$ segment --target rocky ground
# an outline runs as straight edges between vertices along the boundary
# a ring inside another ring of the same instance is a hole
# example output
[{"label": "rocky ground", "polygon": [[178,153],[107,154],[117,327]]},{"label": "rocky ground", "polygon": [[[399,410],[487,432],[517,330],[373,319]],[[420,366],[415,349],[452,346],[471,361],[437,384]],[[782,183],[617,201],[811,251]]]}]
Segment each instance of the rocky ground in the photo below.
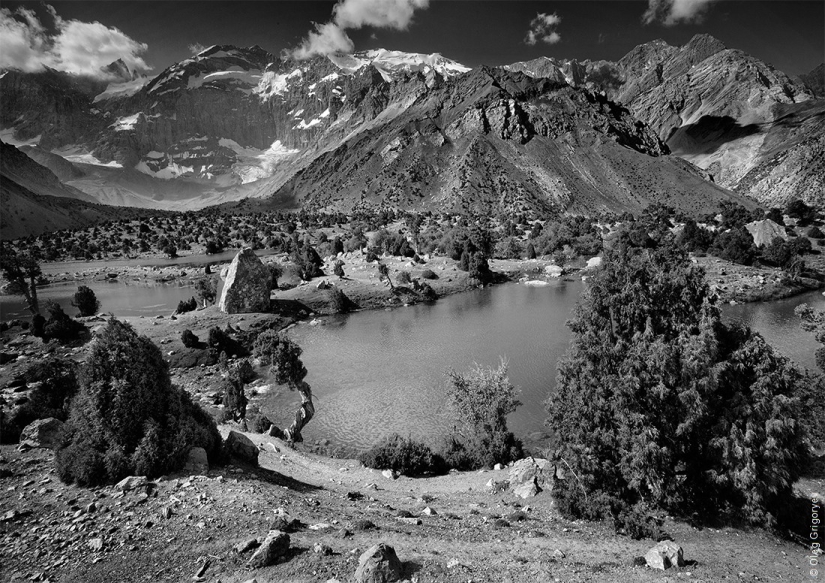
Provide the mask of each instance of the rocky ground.
[{"label": "rocky ground", "polygon": [[[237,462],[193,475],[186,473],[162,478],[128,491],[115,486],[89,489],[60,484],[52,468],[52,452],[47,449],[18,450],[12,446],[0,447],[0,548],[0,581],[99,581],[308,582],[354,581],[361,553],[380,541],[393,547],[401,563],[402,581],[484,582],[695,581],[800,581],[807,573],[807,549],[759,530],[696,528],[668,518],[663,528],[683,550],[686,565],[661,572],[645,565],[642,558],[656,541],[637,541],[615,534],[610,524],[566,521],[558,514],[547,491],[523,500],[507,488],[507,479],[524,477],[510,468],[426,478],[388,477],[353,460],[335,460],[288,448],[282,441],[265,436],[247,435],[259,447],[258,467]],[[256,547],[273,528],[289,533],[289,548],[272,565],[254,567]],[[822,488],[822,480],[801,482],[800,489],[807,493]]]}]

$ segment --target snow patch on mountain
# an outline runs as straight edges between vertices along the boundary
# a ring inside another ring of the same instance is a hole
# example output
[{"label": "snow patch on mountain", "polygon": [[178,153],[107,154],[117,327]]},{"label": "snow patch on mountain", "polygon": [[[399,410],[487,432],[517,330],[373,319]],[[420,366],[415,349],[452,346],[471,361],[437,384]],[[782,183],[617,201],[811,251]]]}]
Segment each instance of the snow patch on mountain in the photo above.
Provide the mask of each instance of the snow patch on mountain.
[{"label": "snow patch on mountain", "polygon": [[276,95],[282,95],[289,90],[290,80],[302,78],[304,72],[300,69],[296,69],[287,74],[282,74],[271,71],[267,71],[262,74],[259,82],[254,92],[261,96],[262,99],[268,99]]},{"label": "snow patch on mountain", "polygon": [[141,111],[130,116],[118,118],[112,126],[115,131],[125,131],[134,130],[140,116],[143,115]]},{"label": "snow patch on mountain", "polygon": [[122,98],[129,97],[139,92],[150,80],[148,77],[139,77],[132,80],[116,83],[110,83],[103,92],[94,97],[93,103],[115,98]]},{"label": "snow patch on mountain", "polygon": [[93,155],[84,147],[76,145],[69,145],[54,149],[51,152],[58,155],[71,162],[113,168],[123,168],[123,165],[114,160],[107,163],[102,162]]},{"label": "snow patch on mountain", "polygon": [[226,138],[221,138],[218,145],[231,149],[236,153],[237,161],[232,167],[232,171],[241,180],[241,184],[245,184],[266,178],[272,175],[278,165],[293,157],[299,150],[286,148],[280,140],[275,140],[268,149],[262,150],[242,146],[233,140]]},{"label": "snow patch on mountain", "polygon": [[356,53],[350,55],[334,54],[328,56],[329,60],[343,71],[351,74],[371,64],[377,69],[385,80],[391,82],[395,74],[402,73],[408,74],[418,72],[427,75],[435,71],[445,77],[450,77],[462,74],[471,69],[437,53],[429,54],[411,53],[381,49]]},{"label": "snow patch on mountain", "polygon": [[142,173],[146,174],[153,177],[165,180],[169,180],[193,173],[195,167],[181,165],[170,159],[167,159],[167,165],[156,170],[152,169],[146,162],[142,160],[136,164],[135,169]]},{"label": "snow patch on mountain", "polygon": [[40,134],[32,138],[26,139],[21,139],[14,136],[15,128],[8,128],[6,129],[0,130],[0,140],[8,144],[18,147],[22,146],[35,145],[39,144],[42,134]]}]

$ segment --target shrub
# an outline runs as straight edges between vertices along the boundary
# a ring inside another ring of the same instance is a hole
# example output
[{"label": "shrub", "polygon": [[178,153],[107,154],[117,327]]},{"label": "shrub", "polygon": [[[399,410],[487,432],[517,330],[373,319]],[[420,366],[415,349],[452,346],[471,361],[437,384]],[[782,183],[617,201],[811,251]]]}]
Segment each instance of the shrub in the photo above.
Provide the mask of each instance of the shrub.
[{"label": "shrub", "polygon": [[232,372],[240,381],[240,382],[245,384],[250,382],[256,378],[257,376],[249,359],[245,358],[235,362],[232,368]]},{"label": "shrub", "polygon": [[744,265],[751,265],[756,255],[756,249],[753,243],[753,238],[747,231],[742,228],[735,228],[725,232],[720,232],[715,238],[712,245],[709,249],[709,253],[726,260]]},{"label": "shrub", "polygon": [[509,382],[506,363],[502,361],[498,368],[483,368],[476,364],[467,375],[449,371],[448,403],[455,423],[455,431],[448,439],[448,444],[444,450],[444,457],[452,467],[463,469],[474,469],[491,466],[497,463],[505,464],[523,457],[521,444],[507,428],[506,416],[516,410],[520,403],[516,398],[517,389]]},{"label": "shrub", "polygon": [[344,262],[340,260],[336,260],[334,263],[333,273],[340,278],[345,278],[345,273],[343,268]]},{"label": "shrub", "polygon": [[197,280],[195,284],[195,291],[198,298],[201,301],[206,305],[208,303],[214,303],[216,299],[218,286],[218,276],[213,276]]},{"label": "shrub", "polygon": [[349,312],[351,307],[352,302],[349,299],[339,287],[331,287],[326,291],[327,301],[330,313],[336,314],[340,314]]},{"label": "shrub", "polygon": [[191,447],[205,447],[211,461],[217,461],[221,440],[213,419],[189,398],[188,394],[171,384],[167,365],[159,348],[144,336],[140,336],[127,324],[110,319],[92,348],[80,371],[80,390],[72,402],[63,443],[56,453],[56,469],[61,481],[86,486],[92,486],[115,482],[129,475],[157,476],[181,468]]},{"label": "shrub", "polygon": [[[61,343],[68,343],[79,339],[87,330],[86,326],[81,323],[74,320],[64,312],[60,305],[50,300],[46,302],[46,309],[49,315],[48,319],[43,322],[42,333],[41,335],[44,342],[48,342],[53,339]],[[40,320],[33,318],[33,334],[35,334],[35,328],[39,333],[39,328]]]},{"label": "shrub", "polygon": [[429,280],[433,280],[438,279],[438,277],[433,271],[429,269],[424,269],[421,274],[421,278]]},{"label": "shrub", "polygon": [[402,270],[396,276],[396,284],[402,285],[406,285],[410,284],[412,280],[409,272]]},{"label": "shrub", "polygon": [[253,419],[251,426],[252,431],[259,433],[266,433],[269,429],[272,424],[271,420],[262,414],[257,414]]},{"label": "shrub", "polygon": [[358,459],[366,467],[383,470],[390,469],[407,476],[418,476],[428,474],[442,474],[446,468],[443,459],[424,444],[416,441],[393,434],[359,455]]},{"label": "shrub", "polygon": [[196,348],[200,345],[199,339],[191,330],[185,329],[181,335],[181,341],[185,348]]},{"label": "shrub", "polygon": [[74,307],[78,308],[80,316],[92,316],[100,309],[100,303],[97,299],[92,289],[86,286],[80,286],[75,293],[73,297],[72,304]]},{"label": "shrub", "polygon": [[197,300],[193,297],[188,300],[184,300],[180,301],[177,307],[176,312],[181,314],[193,311],[197,309]]},{"label": "shrub", "polygon": [[801,376],[758,335],[748,329],[723,323],[701,269],[690,264],[684,251],[666,244],[656,249],[609,250],[602,268],[594,275],[569,324],[574,336],[568,354],[559,362],[557,392],[547,401],[548,423],[557,438],[556,456],[570,470],[552,493],[564,516],[591,519],[620,518],[636,508],[648,507],[677,514],[689,511],[700,517],[742,519],[758,525],[775,526],[782,499],[790,495],[805,455],[796,396]]},{"label": "shrub", "polygon": [[78,388],[76,363],[68,358],[48,356],[42,360],[31,364],[22,375],[30,386],[37,382],[36,388],[29,391],[28,400],[21,406],[3,415],[2,423],[0,423],[0,441],[7,443],[18,442],[21,431],[34,420],[52,417],[64,421],[68,418],[71,400],[77,392]]},{"label": "shrub", "polygon": [[222,381],[221,387],[224,409],[223,421],[232,420],[239,421],[245,418],[248,401],[245,392],[243,383],[234,371],[231,371],[228,377]]}]

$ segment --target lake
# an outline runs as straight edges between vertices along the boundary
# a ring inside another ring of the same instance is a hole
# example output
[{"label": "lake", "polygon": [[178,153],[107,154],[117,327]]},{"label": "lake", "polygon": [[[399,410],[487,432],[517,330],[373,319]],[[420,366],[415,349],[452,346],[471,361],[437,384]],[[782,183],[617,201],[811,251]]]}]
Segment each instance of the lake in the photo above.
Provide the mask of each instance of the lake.
[{"label": "lake", "polygon": [[[508,418],[509,426],[518,436],[537,438],[544,429],[544,401],[555,387],[556,363],[567,350],[571,336],[565,324],[581,294],[583,283],[558,280],[544,288],[511,283],[447,297],[428,305],[418,305],[386,311],[378,310],[328,318],[323,326],[298,325],[290,334],[304,348],[303,358],[316,401],[316,415],[303,431],[306,440],[329,439],[333,444],[359,450],[368,448],[381,438],[395,432],[434,444],[450,429],[445,409],[446,370],[468,371],[474,363],[495,367],[503,356],[508,362],[511,382],[521,389],[522,406]],[[814,352],[817,345],[811,336],[800,329],[792,310],[803,302],[825,310],[825,300],[819,291],[779,302],[726,306],[723,311],[726,318],[743,322],[761,332],[771,344],[803,366],[815,369]],[[264,411],[281,425],[290,421],[299,397],[280,391],[266,397]]]},{"label": "lake", "polygon": [[[444,409],[447,369],[466,373],[474,363],[495,367],[503,357],[508,361],[511,382],[520,387],[522,406],[508,418],[512,430],[521,437],[540,437],[546,415],[542,404],[555,386],[556,364],[569,345],[570,335],[565,325],[585,285],[580,281],[556,280],[545,286],[507,284],[445,297],[432,304],[423,304],[390,310],[376,310],[322,319],[323,325],[300,324],[289,332],[304,349],[303,358],[315,397],[317,414],[303,432],[308,442],[328,438],[332,443],[356,450],[366,449],[384,436],[396,432],[435,444],[448,429],[449,416]],[[740,321],[762,333],[769,343],[804,367],[815,369],[815,340],[800,329],[793,309],[803,302],[825,310],[825,298],[817,291],[777,302],[724,306],[724,317]],[[149,285],[141,282],[105,281],[90,283],[105,311],[120,316],[170,314],[180,301],[191,297],[195,290],[180,282]],[[299,397],[283,388],[266,396],[262,402],[264,412],[281,426],[290,423]],[[39,290],[40,300],[55,299],[72,315],[71,298],[78,284],[71,282],[50,285]],[[5,320],[27,314],[20,297],[0,296],[0,316]]]}]

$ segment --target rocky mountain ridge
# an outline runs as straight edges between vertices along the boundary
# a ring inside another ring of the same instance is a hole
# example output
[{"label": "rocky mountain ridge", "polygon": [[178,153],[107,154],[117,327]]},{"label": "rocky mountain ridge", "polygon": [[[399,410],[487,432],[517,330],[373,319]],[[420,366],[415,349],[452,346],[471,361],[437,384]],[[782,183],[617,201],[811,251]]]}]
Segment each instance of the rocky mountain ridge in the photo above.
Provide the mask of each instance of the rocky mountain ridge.
[{"label": "rocky mountain ridge", "polygon": [[[477,208],[494,203],[502,208],[545,207],[576,212],[636,209],[658,199],[677,200],[687,195],[685,184],[698,192],[690,208],[703,208],[730,194],[705,180],[711,176],[723,186],[735,188],[742,176],[729,177],[731,164],[720,152],[702,153],[706,138],[697,140],[690,130],[715,112],[683,96],[681,109],[661,106],[699,64],[726,51],[716,39],[699,37],[681,49],[656,41],[636,48],[618,63],[558,62],[548,59],[512,65],[508,71],[483,67],[471,70],[445,57],[379,50],[300,61],[275,57],[259,47],[214,46],[170,67],[152,79],[139,78],[113,63],[118,80],[107,85],[82,82],[51,70],[32,76],[9,70],[0,75],[2,137],[15,145],[37,144],[41,150],[62,156],[80,171],[65,182],[103,203],[176,209],[196,208],[250,197],[275,198],[275,204],[352,207],[362,204],[433,208]],[[671,156],[660,138],[683,149],[676,152],[706,169],[706,174]],[[794,104],[813,97],[782,76]],[[779,100],[773,83],[762,100],[770,106]],[[797,157],[806,155],[807,126],[799,140]],[[762,188],[764,180],[754,179],[743,195]],[[817,125],[822,117],[809,111],[807,125]],[[695,82],[703,88],[714,81],[710,75]],[[721,95],[732,103],[742,96]]]},{"label": "rocky mountain ridge", "polygon": [[803,80],[793,78],[744,52],[728,48],[720,41],[708,35],[697,35],[683,47],[673,47],[660,40],[638,46],[617,62],[597,61],[560,61],[544,58],[515,64],[508,67],[535,77],[563,79],[568,83],[604,93],[607,97],[624,105],[637,117],[649,124],[674,154],[703,168],[721,185],[766,204],[784,204],[795,197],[817,204],[825,203],[823,175],[819,166],[794,165],[804,174],[780,179],[766,168],[789,168],[784,159],[816,159],[821,149],[820,137],[825,129],[825,101],[817,98],[814,72]]}]

